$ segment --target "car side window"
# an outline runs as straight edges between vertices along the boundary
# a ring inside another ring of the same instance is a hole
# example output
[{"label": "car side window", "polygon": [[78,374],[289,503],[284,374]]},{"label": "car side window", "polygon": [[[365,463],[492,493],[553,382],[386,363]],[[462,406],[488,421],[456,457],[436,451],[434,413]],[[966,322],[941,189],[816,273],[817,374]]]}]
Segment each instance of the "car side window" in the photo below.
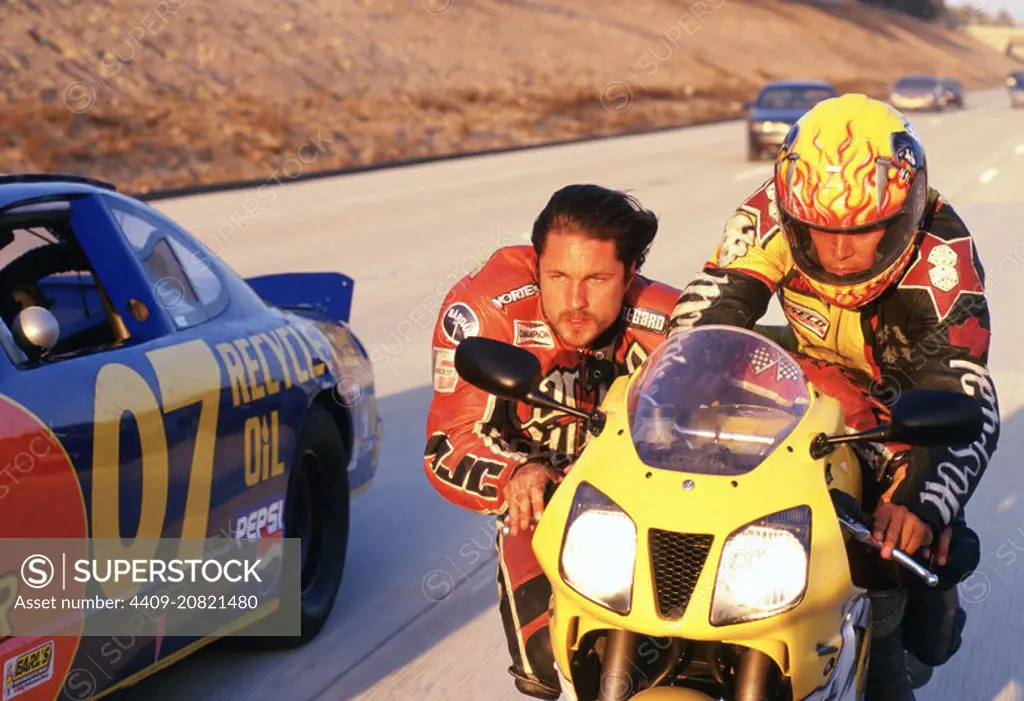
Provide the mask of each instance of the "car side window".
[{"label": "car side window", "polygon": [[167,310],[177,328],[181,329],[196,326],[220,314],[227,306],[226,290],[214,271],[202,263],[198,248],[167,219],[157,214],[109,197],[108,205],[123,234],[145,269],[158,303]]},{"label": "car side window", "polygon": [[[54,336],[43,334],[40,338],[50,337],[44,357],[51,363],[80,355],[101,352],[128,337],[123,322],[113,309],[102,285],[92,268],[68,222],[60,220],[62,207],[60,202],[50,204],[50,211],[40,209],[30,215],[24,212],[0,219],[0,347],[16,367],[27,367],[29,357],[16,339],[19,327],[18,315],[29,307],[40,307],[52,314]],[[28,326],[41,332],[38,323]]]}]

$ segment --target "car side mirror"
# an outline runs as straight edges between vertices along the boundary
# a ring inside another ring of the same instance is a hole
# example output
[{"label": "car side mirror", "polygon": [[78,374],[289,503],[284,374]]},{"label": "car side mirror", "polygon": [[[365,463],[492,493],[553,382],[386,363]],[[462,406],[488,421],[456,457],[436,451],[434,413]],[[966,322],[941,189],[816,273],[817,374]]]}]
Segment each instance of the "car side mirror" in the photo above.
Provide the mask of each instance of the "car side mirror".
[{"label": "car side mirror", "polygon": [[38,306],[29,306],[18,313],[13,322],[12,334],[17,344],[28,356],[34,360],[51,351],[58,341],[60,334],[60,326],[56,318],[48,309]]}]

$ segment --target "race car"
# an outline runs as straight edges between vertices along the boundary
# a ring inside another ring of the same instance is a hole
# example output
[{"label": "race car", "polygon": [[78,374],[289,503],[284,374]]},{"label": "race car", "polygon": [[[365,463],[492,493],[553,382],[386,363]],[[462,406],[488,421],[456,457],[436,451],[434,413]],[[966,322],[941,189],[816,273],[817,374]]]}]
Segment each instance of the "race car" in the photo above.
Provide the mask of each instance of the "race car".
[{"label": "race car", "polygon": [[28,174],[0,176],[0,537],[0,606],[0,650],[4,700],[100,698],[192,653],[209,642],[277,615],[273,600],[236,614],[231,628],[200,635],[167,635],[160,616],[151,616],[125,636],[89,635],[90,612],[61,611],[60,627],[34,628],[28,602],[36,593],[37,562],[23,556],[54,538],[108,544],[130,560],[151,560],[160,539],[255,539],[263,546],[283,537],[300,542],[301,600],[293,634],[252,638],[250,642],[293,648],[317,636],[333,608],[345,565],[351,497],[369,486],[376,473],[382,435],[371,362],[349,324],[354,280],[339,273],[284,273],[243,279],[180,225],[147,204],[95,179],[62,175]]}]

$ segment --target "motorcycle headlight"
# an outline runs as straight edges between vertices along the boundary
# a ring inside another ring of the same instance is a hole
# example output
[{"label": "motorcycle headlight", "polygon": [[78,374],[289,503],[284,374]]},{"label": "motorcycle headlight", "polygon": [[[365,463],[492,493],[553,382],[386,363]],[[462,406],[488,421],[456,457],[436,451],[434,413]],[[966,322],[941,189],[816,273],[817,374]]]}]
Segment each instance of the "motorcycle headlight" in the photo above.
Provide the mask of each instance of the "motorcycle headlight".
[{"label": "motorcycle headlight", "polygon": [[582,596],[617,613],[625,615],[630,611],[637,540],[637,530],[634,522],[621,508],[603,493],[588,483],[582,482],[577,489],[566,527],[560,558],[561,575],[567,584]]},{"label": "motorcycle headlight", "polygon": [[757,620],[780,614],[795,607],[802,599],[806,589],[809,558],[811,526],[811,512],[809,507],[801,506],[772,514],[731,533],[724,546],[715,583],[710,621],[714,627]]}]

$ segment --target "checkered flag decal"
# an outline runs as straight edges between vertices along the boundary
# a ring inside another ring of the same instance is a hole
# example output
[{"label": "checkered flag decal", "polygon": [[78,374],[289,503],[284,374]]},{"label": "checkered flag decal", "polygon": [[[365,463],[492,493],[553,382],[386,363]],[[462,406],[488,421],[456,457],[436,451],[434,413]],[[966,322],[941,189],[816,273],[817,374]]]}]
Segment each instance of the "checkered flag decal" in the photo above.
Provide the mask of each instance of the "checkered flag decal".
[{"label": "checkered flag decal", "polygon": [[782,360],[778,365],[776,380],[778,382],[782,382],[783,380],[794,381],[794,382],[800,380],[801,372],[798,366],[794,363],[788,360]]},{"label": "checkered flag decal", "polygon": [[757,375],[760,375],[777,364],[778,358],[766,348],[762,346],[756,349],[752,354],[750,358],[750,364]]}]

